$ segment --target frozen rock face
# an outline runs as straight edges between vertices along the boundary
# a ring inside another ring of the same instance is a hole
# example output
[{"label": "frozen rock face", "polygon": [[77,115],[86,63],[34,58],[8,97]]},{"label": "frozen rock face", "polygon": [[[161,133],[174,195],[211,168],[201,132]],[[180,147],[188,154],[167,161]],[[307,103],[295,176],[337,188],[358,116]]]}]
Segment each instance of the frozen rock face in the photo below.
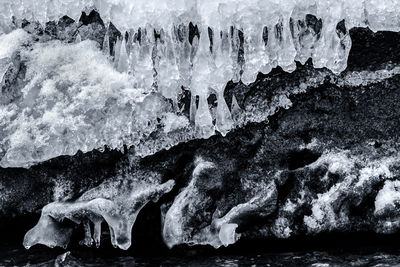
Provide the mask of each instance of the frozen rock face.
[{"label": "frozen rock face", "polygon": [[[66,247],[74,234],[82,232],[82,246],[100,245],[102,237],[109,232],[112,245],[127,250],[133,243],[132,230],[139,221],[149,220],[148,228],[158,228],[166,246],[195,245],[228,246],[246,239],[275,237],[284,238],[334,231],[372,231],[380,233],[393,233],[399,230],[399,122],[400,34],[391,32],[374,32],[354,26],[368,26],[374,30],[398,30],[397,4],[390,1],[353,3],[341,1],[334,3],[249,1],[246,5],[240,2],[183,2],[175,7],[175,14],[162,2],[156,7],[150,0],[133,7],[122,1],[92,1],[98,12],[80,13],[88,2],[47,2],[58,6],[39,15],[35,2],[29,6],[20,1],[21,10],[9,3],[0,3],[11,11],[0,19],[4,34],[0,36],[1,65],[0,134],[0,218],[13,215],[42,213],[38,222],[25,236],[24,245],[28,247],[38,244]],[[151,201],[160,222],[160,228],[146,209]],[[138,7],[150,13],[130,16]],[[8,15],[15,15],[14,25],[7,24]],[[36,21],[24,9],[32,9]],[[155,23],[141,25],[147,18]],[[157,17],[162,8],[166,14]]]}]

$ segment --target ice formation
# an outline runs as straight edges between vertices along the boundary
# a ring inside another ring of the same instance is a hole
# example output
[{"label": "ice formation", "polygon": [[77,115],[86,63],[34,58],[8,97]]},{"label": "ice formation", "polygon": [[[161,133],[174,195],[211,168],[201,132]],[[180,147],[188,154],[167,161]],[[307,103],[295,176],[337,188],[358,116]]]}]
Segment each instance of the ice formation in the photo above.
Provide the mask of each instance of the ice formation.
[{"label": "ice formation", "polygon": [[[295,68],[295,60],[304,64],[311,57],[315,68],[325,67],[337,74],[345,69],[351,45],[349,31],[352,27],[367,26],[374,30],[400,30],[400,6],[395,0],[335,1],[257,0],[243,1],[223,0],[192,1],[96,0],[88,1],[54,0],[36,1],[19,0],[0,2],[0,41],[8,43],[0,48],[0,75],[4,75],[8,66],[2,63],[12,58],[12,52],[29,37],[22,30],[12,31],[14,23],[23,19],[37,21],[43,25],[67,15],[77,21],[83,10],[96,9],[107,22],[112,22],[124,34],[112,45],[107,29],[100,54],[97,47],[86,40],[77,31],[73,45],[53,41],[33,46],[33,50],[21,52],[23,60],[27,62],[26,83],[21,90],[22,98],[7,105],[0,106],[0,120],[2,139],[0,143],[1,166],[6,167],[28,166],[59,155],[70,155],[79,150],[86,151],[107,146],[118,149],[138,145],[157,128],[157,120],[166,118],[164,133],[190,127],[181,115],[178,103],[184,90],[189,90],[191,95],[189,120],[195,124],[194,135],[199,138],[208,138],[217,131],[224,136],[234,127],[238,109],[235,101],[231,101],[233,110],[228,108],[224,94],[225,85],[230,80],[247,84],[254,82],[259,72],[266,73],[278,66],[291,73]],[[217,105],[215,111],[211,111],[207,99],[212,94],[216,95]],[[169,123],[172,111],[182,123],[180,127]],[[285,106],[284,99],[277,99]]]},{"label": "ice formation", "polygon": [[[174,181],[170,180],[164,183],[160,183],[160,178],[158,173],[135,171],[129,171],[124,174],[120,174],[113,179],[107,181],[95,188],[86,192],[78,199],[72,202],[54,202],[47,205],[43,208],[41,216],[36,226],[25,234],[23,245],[28,248],[36,244],[42,244],[51,247],[66,247],[70,240],[74,227],[67,224],[63,224],[64,219],[68,219],[74,223],[83,227],[85,236],[80,243],[87,246],[92,246],[94,243],[98,248],[100,246],[101,230],[103,220],[108,224],[111,238],[112,246],[127,250],[131,245],[132,228],[139,212],[148,202],[152,201],[156,202],[161,196],[170,191],[174,185]],[[94,224],[92,236],[90,223]]]},{"label": "ice formation", "polygon": [[[233,244],[240,238],[240,234],[236,233],[236,229],[245,218],[252,215],[257,214],[269,215],[274,211],[274,207],[277,201],[277,191],[274,182],[267,184],[263,183],[253,190],[247,202],[239,204],[229,209],[227,213],[222,216],[221,211],[210,203],[214,201],[208,192],[217,186],[215,184],[203,185],[208,183],[204,178],[211,174],[214,178],[219,176],[216,164],[205,160],[199,157],[195,162],[195,166],[190,183],[176,197],[164,216],[162,233],[164,241],[168,247],[172,247],[181,244],[196,245],[200,244],[205,245],[210,245],[216,248]],[[192,223],[199,220],[200,225]]]}]

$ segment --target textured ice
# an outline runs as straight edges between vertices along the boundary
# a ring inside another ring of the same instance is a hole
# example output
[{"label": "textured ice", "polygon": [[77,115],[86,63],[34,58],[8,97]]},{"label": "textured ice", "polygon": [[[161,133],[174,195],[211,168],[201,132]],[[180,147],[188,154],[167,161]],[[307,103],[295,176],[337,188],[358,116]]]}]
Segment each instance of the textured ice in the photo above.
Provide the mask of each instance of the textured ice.
[{"label": "textured ice", "polygon": [[[118,28],[125,30],[136,27],[145,26],[148,22],[158,27],[169,25],[178,22],[190,22],[203,23],[211,27],[225,26],[230,23],[245,24],[245,20],[250,18],[249,25],[256,26],[257,22],[271,23],[273,19],[278,19],[279,15],[289,17],[294,10],[313,12],[327,20],[336,20],[345,19],[350,22],[351,27],[366,24],[377,30],[399,30],[399,12],[400,8],[396,0],[370,0],[360,1],[340,0],[336,1],[322,0],[318,1],[314,0],[303,1],[299,0],[289,0],[285,1],[271,0],[205,0],[201,1],[193,0],[177,0],[173,1],[163,0],[159,1],[139,0],[132,1],[128,0],[46,0],[42,1],[20,0],[1,2],[1,24],[5,30],[12,16],[31,20],[35,19],[44,24],[48,21],[57,19],[66,14],[75,19],[79,18],[81,11],[89,8],[96,7],[104,18],[116,24]],[[263,16],[255,16],[259,14],[266,14]]]},{"label": "textured ice", "polygon": [[[195,162],[196,166],[192,174],[192,178],[189,184],[178,194],[169,208],[164,214],[162,235],[165,243],[170,247],[180,244],[196,245],[200,244],[205,245],[210,245],[216,248],[233,244],[240,238],[240,234],[236,233],[236,229],[245,218],[253,214],[261,214],[268,215],[273,212],[273,208],[277,200],[277,193],[274,181],[268,184],[263,183],[254,188],[249,200],[233,207],[224,215],[220,214],[219,210],[207,205],[213,201],[210,195],[202,189],[202,175],[209,172],[216,176],[216,164],[205,160],[199,157]],[[192,223],[200,219],[202,223],[199,225]],[[209,209],[215,209],[210,214]],[[212,213],[212,218],[209,217]]]},{"label": "textured ice", "polygon": [[17,30],[11,32],[7,34],[0,35],[0,59],[9,58],[12,56],[12,55],[20,46],[28,41],[30,37],[28,33],[25,31],[21,29],[17,29]]},{"label": "textured ice", "polygon": [[[67,219],[76,224],[81,224],[84,230],[84,236],[80,244],[88,246],[95,244],[98,248],[100,245],[101,235],[102,231],[101,227],[103,220],[107,223],[109,227],[111,242],[114,247],[118,247],[125,250],[131,246],[131,232],[137,216],[140,211],[148,202],[152,201],[156,202],[164,194],[170,191],[174,185],[174,181],[170,180],[161,184],[159,175],[150,171],[144,173],[140,171],[130,170],[118,175],[114,178],[103,183],[97,187],[86,192],[74,202],[54,202],[47,205],[42,209],[42,213],[37,225],[27,232],[24,238],[24,246],[28,248],[37,244],[42,244],[51,247],[66,247],[69,243],[72,232],[74,228],[70,225],[62,222]],[[94,224],[92,236],[90,223]]]},{"label": "textured ice", "polygon": [[[25,166],[60,155],[73,155],[80,149],[86,151],[102,147],[107,143],[112,147],[122,147],[127,137],[131,134],[132,114],[138,106],[136,102],[142,102],[145,95],[142,89],[132,88],[131,77],[127,74],[117,72],[91,41],[85,41],[75,44],[65,44],[55,41],[44,44],[36,44],[31,51],[24,51],[23,56],[28,59],[26,77],[27,84],[21,89],[21,98],[9,105],[1,106],[0,123],[9,122],[2,126],[2,131],[4,135],[0,141],[2,150],[6,152],[1,162],[2,166]],[[157,108],[155,104],[153,110],[157,113]]]},{"label": "textured ice", "polygon": [[[43,25],[66,15],[78,21],[82,11],[97,10],[106,22],[113,22],[125,38],[119,38],[115,44],[110,44],[109,31],[105,34],[101,53],[98,47],[76,34],[72,45],[54,41],[37,44],[21,52],[22,61],[27,64],[27,73],[19,97],[9,104],[0,106],[0,165],[4,167],[25,167],[61,155],[71,155],[79,150],[86,151],[100,149],[106,145],[111,148],[122,149],[124,145],[145,147],[142,142],[160,127],[164,127],[164,139],[172,138],[165,148],[179,142],[172,132],[181,130],[196,138],[207,138],[218,132],[224,136],[234,127],[241,111],[234,97],[230,110],[223,95],[227,81],[241,81],[246,84],[254,82],[259,72],[267,73],[278,66],[289,72],[295,69],[295,60],[304,64],[310,57],[316,69],[325,67],[337,74],[345,69],[351,45],[349,30],[354,27],[367,26],[374,30],[400,30],[400,6],[396,0],[334,1],[322,0],[318,1],[236,0],[175,1],[127,0],[49,0],[39,1],[17,0],[13,1],[0,1],[0,32],[9,33],[0,35],[0,79],[8,69],[12,53],[30,37],[22,30],[11,31],[22,19],[37,21]],[[190,113],[187,119],[182,118],[180,98],[184,90],[190,91]],[[286,94],[273,97],[271,106],[288,108],[292,104]],[[217,98],[217,108],[211,111],[207,98],[213,94]],[[191,37],[189,23],[197,27],[198,33]],[[151,153],[152,149],[148,147],[140,155]]]},{"label": "textured ice", "polygon": [[400,203],[400,181],[396,180],[397,181],[386,181],[383,187],[379,192],[376,197],[375,202],[375,209],[374,213],[378,215],[385,214],[383,213],[387,210],[396,209]]}]

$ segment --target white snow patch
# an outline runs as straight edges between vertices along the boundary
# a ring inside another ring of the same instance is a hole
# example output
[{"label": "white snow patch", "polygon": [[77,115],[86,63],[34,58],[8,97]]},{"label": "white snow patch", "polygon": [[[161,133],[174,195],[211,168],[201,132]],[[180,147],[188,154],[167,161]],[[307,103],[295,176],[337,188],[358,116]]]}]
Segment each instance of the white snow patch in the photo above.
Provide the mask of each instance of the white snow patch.
[{"label": "white snow patch", "polygon": [[29,40],[29,34],[23,30],[22,29],[18,29],[6,34],[0,35],[0,59],[2,58],[11,57],[14,52],[23,44]]},{"label": "white snow patch", "polygon": [[386,181],[383,187],[378,193],[375,200],[375,209],[374,213],[378,215],[382,213],[386,208],[395,208],[395,203],[400,204],[400,181],[396,180],[397,181]]}]

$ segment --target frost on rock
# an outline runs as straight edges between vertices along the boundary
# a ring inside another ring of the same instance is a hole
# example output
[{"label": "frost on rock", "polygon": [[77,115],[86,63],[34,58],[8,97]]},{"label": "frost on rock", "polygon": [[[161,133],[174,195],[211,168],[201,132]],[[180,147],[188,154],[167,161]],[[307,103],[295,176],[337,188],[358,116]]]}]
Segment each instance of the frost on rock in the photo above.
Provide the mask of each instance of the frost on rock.
[{"label": "frost on rock", "polygon": [[112,147],[122,147],[131,133],[132,114],[137,106],[136,102],[143,102],[144,91],[131,86],[130,77],[126,74],[120,74],[111,67],[106,59],[91,41],[83,41],[79,43],[69,45],[55,41],[44,44],[36,44],[31,51],[23,51],[21,56],[27,59],[26,83],[21,90],[21,97],[17,99],[7,106],[1,108],[10,111],[0,113],[0,122],[10,122],[2,127],[1,151],[4,155],[1,161],[1,166],[25,166],[61,155],[73,155],[79,150],[88,151],[108,144]]},{"label": "frost on rock", "polygon": [[[94,244],[99,248],[102,230],[101,227],[103,220],[108,224],[111,238],[111,242],[114,247],[126,250],[131,246],[131,232],[137,216],[140,211],[148,202],[152,201],[157,202],[160,197],[171,190],[174,185],[174,181],[170,180],[161,185],[159,175],[154,172],[147,172],[143,173],[139,170],[122,173],[113,179],[108,180],[97,187],[85,192],[81,197],[74,201],[70,202],[54,202],[47,205],[43,208],[41,216],[37,225],[26,233],[23,244],[27,248],[37,244],[42,244],[51,247],[66,247],[69,243],[72,232],[74,228],[62,222],[67,219],[78,225],[83,227],[85,235],[80,243],[87,246]],[[94,225],[93,235],[91,232],[90,222]]]},{"label": "frost on rock", "polygon": [[397,180],[391,181],[387,180],[382,188],[378,193],[375,199],[375,206],[374,215],[380,219],[377,225],[377,232],[390,233],[396,233],[400,228],[399,213],[398,208],[400,204],[400,182]]},{"label": "frost on rock", "polygon": [[[326,192],[317,195],[317,198],[313,199],[311,208],[312,214],[304,217],[304,222],[310,232],[319,232],[327,230],[340,229],[344,227],[348,224],[351,217],[349,214],[349,202],[346,206],[346,200],[353,199],[357,203],[362,200],[365,195],[372,191],[372,185],[376,184],[377,182],[392,178],[393,174],[389,169],[395,161],[395,157],[385,158],[375,161],[361,162],[359,157],[349,155],[345,150],[337,153],[328,153],[323,156],[309,167],[314,168],[323,164],[328,168],[324,179],[328,179],[328,175],[339,175],[345,178],[333,186]],[[343,206],[339,208],[339,203],[343,203]]]},{"label": "frost on rock", "polygon": [[[318,159],[311,163],[291,171],[280,171],[276,172],[278,191],[289,181],[292,189],[285,192],[286,196],[278,205],[278,211],[267,233],[265,229],[258,230],[258,235],[270,236],[271,234],[279,238],[288,238],[299,233],[314,234],[330,232],[374,231],[378,233],[393,233],[400,229],[398,208],[399,202],[398,182],[391,180],[398,175],[398,154],[393,151],[384,156],[367,148],[365,152],[338,149],[326,150]],[[313,146],[320,146],[314,142]]]}]

